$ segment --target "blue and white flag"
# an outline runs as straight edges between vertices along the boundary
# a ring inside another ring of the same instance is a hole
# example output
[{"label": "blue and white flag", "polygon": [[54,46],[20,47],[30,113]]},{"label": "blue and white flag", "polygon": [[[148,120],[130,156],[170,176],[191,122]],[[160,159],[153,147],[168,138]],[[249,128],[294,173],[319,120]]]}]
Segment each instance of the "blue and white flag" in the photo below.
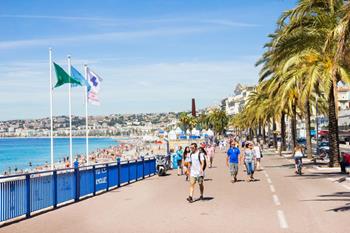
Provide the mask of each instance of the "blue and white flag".
[{"label": "blue and white flag", "polygon": [[94,105],[100,105],[100,102],[98,96],[100,89],[101,82],[104,80],[95,73],[89,69],[87,71],[87,78],[89,83],[91,87],[90,91],[88,93],[88,102]]},{"label": "blue and white flag", "polygon": [[[86,86],[87,87],[87,91],[90,92],[91,88],[91,86],[88,81],[89,80],[87,80],[81,75],[79,71],[72,66],[71,67],[71,76],[76,80],[80,82],[82,86]],[[77,84],[74,84],[72,85],[73,87],[78,86]]]}]

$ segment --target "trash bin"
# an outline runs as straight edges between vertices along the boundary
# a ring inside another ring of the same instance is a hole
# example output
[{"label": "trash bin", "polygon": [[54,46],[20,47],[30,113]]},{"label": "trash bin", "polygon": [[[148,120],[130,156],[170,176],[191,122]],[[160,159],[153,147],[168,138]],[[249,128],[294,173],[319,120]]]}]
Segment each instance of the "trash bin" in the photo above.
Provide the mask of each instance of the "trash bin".
[{"label": "trash bin", "polygon": [[346,173],[347,171],[346,172],[347,167],[350,167],[350,153],[348,153],[342,152],[341,154],[340,161],[341,171],[342,173]]}]

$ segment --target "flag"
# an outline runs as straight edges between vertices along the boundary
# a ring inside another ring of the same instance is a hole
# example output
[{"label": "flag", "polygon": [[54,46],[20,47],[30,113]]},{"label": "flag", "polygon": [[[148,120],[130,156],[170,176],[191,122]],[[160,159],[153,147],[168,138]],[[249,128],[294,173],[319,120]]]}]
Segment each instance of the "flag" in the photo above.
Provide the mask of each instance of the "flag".
[{"label": "flag", "polygon": [[100,88],[100,84],[104,80],[95,73],[89,69],[88,68],[87,74],[87,78],[91,88],[88,94],[88,98],[89,102],[90,103],[94,105],[100,105],[100,102],[98,96]]},{"label": "flag", "polygon": [[[79,71],[72,66],[71,67],[71,74],[74,79],[79,81],[81,86],[86,86],[87,88],[88,93],[91,89],[91,86],[87,80],[81,75]],[[73,84],[71,85],[75,87],[79,85],[77,84]]]},{"label": "flag", "polygon": [[56,88],[67,83],[75,84],[80,85],[81,85],[79,81],[68,75],[64,70],[64,69],[55,63],[54,64],[57,80],[57,84],[53,87]]}]

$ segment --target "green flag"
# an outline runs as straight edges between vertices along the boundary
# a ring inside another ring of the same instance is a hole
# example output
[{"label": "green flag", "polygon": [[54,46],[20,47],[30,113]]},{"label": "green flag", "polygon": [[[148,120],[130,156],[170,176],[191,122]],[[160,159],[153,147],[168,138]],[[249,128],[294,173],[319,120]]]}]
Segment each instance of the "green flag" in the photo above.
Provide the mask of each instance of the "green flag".
[{"label": "green flag", "polygon": [[76,80],[67,74],[62,67],[61,67],[55,63],[54,64],[57,80],[57,84],[53,87],[56,88],[67,83],[69,83],[76,84],[81,86],[81,83],[77,80]]}]

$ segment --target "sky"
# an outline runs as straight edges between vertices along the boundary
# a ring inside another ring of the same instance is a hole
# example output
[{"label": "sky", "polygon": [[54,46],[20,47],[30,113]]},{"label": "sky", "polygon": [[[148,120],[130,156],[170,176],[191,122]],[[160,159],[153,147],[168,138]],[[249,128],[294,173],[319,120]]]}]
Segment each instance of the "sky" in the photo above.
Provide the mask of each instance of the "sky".
[{"label": "sky", "polygon": [[[54,61],[67,70],[67,56],[71,55],[73,65],[83,73],[83,65],[86,64],[103,78],[100,94],[101,106],[89,106],[89,115],[105,115],[123,113],[174,112],[184,111],[191,109],[191,99],[195,98],[198,109],[218,104],[224,98],[233,94],[234,87],[239,83],[250,85],[257,84],[259,68],[254,65],[264,51],[263,46],[268,40],[267,35],[275,30],[276,21],[282,12],[294,6],[295,0],[131,0],[77,0],[73,1],[65,0],[56,1],[50,0],[1,0],[0,11],[0,71],[2,83],[0,87],[0,120],[40,118],[49,116],[49,72],[48,49],[52,48]],[[68,86],[63,86],[54,90],[53,99],[53,115],[68,115]],[[84,115],[84,89],[79,87],[72,90],[72,115]]]}]

